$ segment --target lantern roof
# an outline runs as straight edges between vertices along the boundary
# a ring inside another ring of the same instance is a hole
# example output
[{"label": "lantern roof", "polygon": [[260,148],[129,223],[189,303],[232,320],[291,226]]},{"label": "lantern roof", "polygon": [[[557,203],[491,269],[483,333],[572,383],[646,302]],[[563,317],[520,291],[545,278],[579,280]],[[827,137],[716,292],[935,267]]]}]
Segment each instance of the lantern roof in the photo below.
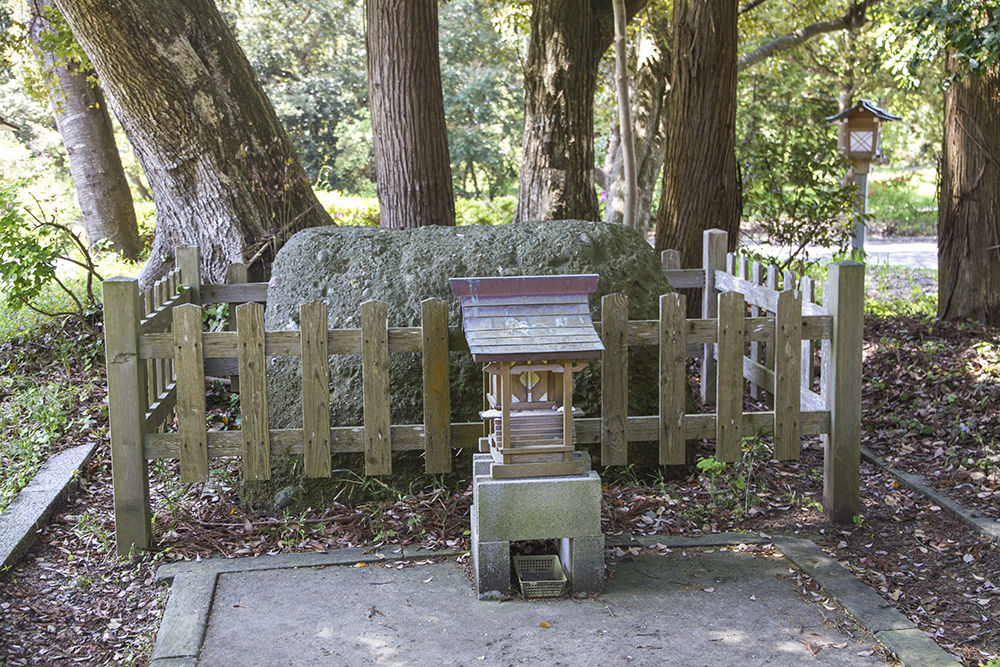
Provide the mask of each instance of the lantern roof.
[{"label": "lantern roof", "polygon": [[599,358],[604,347],[592,321],[588,295],[596,289],[599,278],[596,274],[573,275],[454,278],[450,280],[452,290],[461,300],[463,330],[474,360],[478,362],[505,361],[532,361]]},{"label": "lantern roof", "polygon": [[872,115],[877,119],[881,121],[897,121],[902,120],[902,118],[891,114],[870,102],[866,100],[861,100],[858,104],[834,116],[827,117],[828,122],[836,122],[848,119],[856,114],[866,112]]}]

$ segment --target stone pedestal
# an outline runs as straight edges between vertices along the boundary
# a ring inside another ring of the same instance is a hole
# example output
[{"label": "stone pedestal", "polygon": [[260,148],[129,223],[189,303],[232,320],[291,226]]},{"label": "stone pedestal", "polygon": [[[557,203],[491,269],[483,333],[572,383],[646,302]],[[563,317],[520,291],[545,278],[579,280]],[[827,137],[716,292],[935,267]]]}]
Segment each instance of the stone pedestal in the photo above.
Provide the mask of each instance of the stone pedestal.
[{"label": "stone pedestal", "polygon": [[600,513],[602,492],[600,479],[596,472],[590,470],[589,456],[584,455],[587,472],[581,475],[496,480],[489,475],[492,457],[486,453],[474,456],[474,500],[471,510],[472,550],[477,594],[480,599],[498,599],[506,597],[511,584],[510,565],[510,542],[539,539],[555,539],[561,562],[574,592],[602,592],[604,585],[604,538],[601,532]]}]

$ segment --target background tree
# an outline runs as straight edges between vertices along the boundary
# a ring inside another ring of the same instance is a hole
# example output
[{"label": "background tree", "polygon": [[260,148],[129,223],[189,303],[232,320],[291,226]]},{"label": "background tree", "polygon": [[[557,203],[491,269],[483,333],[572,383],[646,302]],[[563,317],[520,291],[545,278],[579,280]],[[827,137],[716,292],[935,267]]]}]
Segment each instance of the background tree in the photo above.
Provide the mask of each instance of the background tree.
[{"label": "background tree", "polygon": [[124,0],[56,0],[58,6],[101,79],[111,103],[149,179],[158,215],[151,255],[139,278],[145,285],[164,273],[176,245],[195,244],[201,248],[204,279],[221,282],[228,263],[258,259],[251,268],[258,279],[266,275],[268,260],[285,236],[299,228],[332,222],[318,202],[292,146],[256,76],[212,0]]},{"label": "background tree", "polygon": [[[531,32],[524,70],[525,88],[525,113],[518,203],[514,220],[574,219],[599,220],[598,202],[593,180],[594,158],[594,101],[599,63],[612,42],[614,33],[613,9],[610,3],[581,3],[571,0],[536,0],[532,3]],[[628,0],[625,5],[630,19],[645,5],[646,0]]]},{"label": "background tree", "polygon": [[368,84],[374,144],[381,227],[409,228],[432,224],[455,225],[454,200],[442,94],[438,48],[438,25],[437,0],[367,0],[367,40]]},{"label": "background tree", "polygon": [[938,317],[951,320],[972,319],[995,326],[1000,325],[1000,150],[996,149],[1000,141],[1000,6],[965,0],[945,3],[933,2],[910,10],[914,33],[923,37],[912,53],[913,61],[925,60],[929,52],[942,48],[947,51],[947,67],[950,77],[945,95],[943,143],[938,210]]},{"label": "background tree", "polygon": [[53,115],[69,159],[70,171],[75,185],[87,242],[90,246],[107,239],[115,251],[129,259],[138,259],[141,249],[134,205],[115,141],[113,126],[103,93],[93,76],[62,18],[50,0],[31,0],[28,32],[36,49]]},{"label": "background tree", "polygon": [[676,0],[674,5],[671,82],[662,191],[656,221],[656,251],[675,249],[680,251],[682,266],[699,266],[701,254],[701,230],[713,227],[729,232],[730,244],[737,243],[742,205],[735,154],[735,133],[737,66],[737,0]]}]

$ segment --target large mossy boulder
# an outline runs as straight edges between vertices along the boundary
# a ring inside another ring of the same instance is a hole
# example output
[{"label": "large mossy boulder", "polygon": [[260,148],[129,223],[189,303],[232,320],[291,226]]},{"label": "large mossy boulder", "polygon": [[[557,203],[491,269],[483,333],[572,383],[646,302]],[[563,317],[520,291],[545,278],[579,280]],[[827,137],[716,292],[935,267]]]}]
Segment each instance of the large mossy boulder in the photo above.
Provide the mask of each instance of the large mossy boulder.
[{"label": "large mossy boulder", "polygon": [[[601,296],[618,292],[628,296],[630,319],[658,319],[658,295],[672,291],[650,246],[636,231],[621,225],[580,221],[546,221],[494,226],[426,227],[408,230],[344,227],[313,228],[297,233],[275,257],[266,313],[267,330],[297,330],[300,304],[317,300],[327,302],[329,328],[359,328],[361,303],[373,298],[388,303],[389,327],[420,326],[422,300],[435,296],[448,301],[449,326],[460,326],[459,303],[448,285],[451,277],[572,274],[597,273],[600,277],[596,293],[591,295],[592,319],[599,322]],[[301,427],[301,372],[298,358],[277,358],[270,363],[268,375],[271,428]],[[416,354],[392,354],[390,362],[392,424],[419,424],[423,422],[421,361]],[[354,356],[331,356],[331,422],[337,427],[363,424],[361,358]],[[478,421],[483,399],[482,367],[466,353],[450,354],[452,422]],[[630,415],[657,415],[656,349],[630,351]],[[600,415],[600,363],[594,363],[576,379],[573,402],[589,416]],[[590,452],[599,466],[599,450]]]}]

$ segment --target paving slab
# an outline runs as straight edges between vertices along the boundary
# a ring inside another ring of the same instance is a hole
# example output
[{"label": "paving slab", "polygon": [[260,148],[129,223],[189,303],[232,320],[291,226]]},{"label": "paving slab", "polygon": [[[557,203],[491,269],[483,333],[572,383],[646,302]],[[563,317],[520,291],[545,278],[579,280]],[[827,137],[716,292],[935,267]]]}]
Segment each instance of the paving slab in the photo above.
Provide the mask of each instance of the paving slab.
[{"label": "paving slab", "polygon": [[[800,596],[796,578],[803,569],[794,561],[797,557],[832,589],[851,592],[850,604],[885,609],[886,603],[876,595],[853,587],[850,581],[861,583],[809,541],[796,539],[774,540],[783,556],[764,557],[732,545],[768,540],[759,536],[728,535],[705,540],[660,538],[617,541],[625,547],[648,542],[662,554],[639,550],[611,564],[605,593],[581,599],[512,600],[488,603],[477,599],[463,559],[407,560],[405,550],[388,557],[357,560],[358,552],[318,563],[315,557],[281,556],[280,568],[268,565],[269,557],[246,559],[249,567],[238,569],[240,559],[228,559],[224,568],[214,559],[172,567],[170,596],[191,599],[188,618],[179,617],[180,607],[165,614],[151,663],[152,667],[254,665],[394,665],[729,665],[896,665],[883,659],[874,635],[847,621],[841,612]],[[911,625],[888,623],[877,613],[877,631],[903,653],[903,665],[932,654],[936,664],[958,665]],[[849,616],[865,617],[864,613],[847,608]],[[190,647],[201,641],[195,656]]]}]

